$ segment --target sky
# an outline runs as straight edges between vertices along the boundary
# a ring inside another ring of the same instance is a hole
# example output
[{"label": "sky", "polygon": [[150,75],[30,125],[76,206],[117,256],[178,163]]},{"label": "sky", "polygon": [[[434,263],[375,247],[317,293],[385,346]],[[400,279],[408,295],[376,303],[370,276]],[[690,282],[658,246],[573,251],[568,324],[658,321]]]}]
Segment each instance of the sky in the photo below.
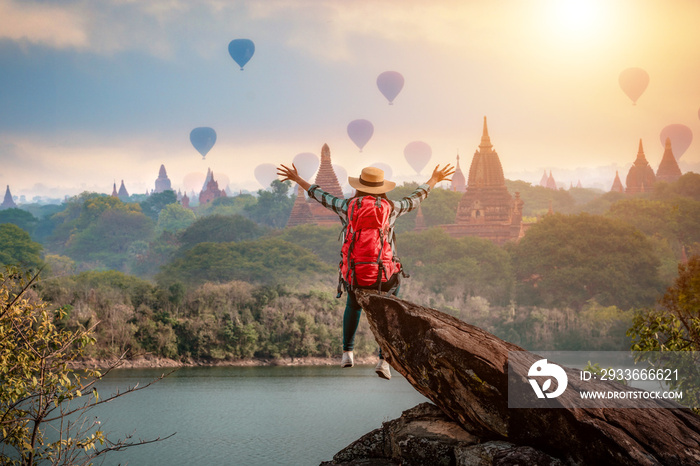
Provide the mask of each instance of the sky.
[{"label": "sky", "polygon": [[[570,183],[609,190],[617,169],[623,181],[642,140],[647,160],[655,171],[664,152],[659,133],[669,124],[685,124],[696,136],[685,153],[676,155],[682,170],[700,172],[700,2],[689,0],[519,0],[463,1],[383,0],[53,0],[0,0],[0,186],[9,185],[14,196],[60,198],[86,191],[110,193],[123,180],[130,194],[151,191],[163,163],[175,189],[199,190],[207,169],[233,192],[263,188],[253,173],[260,164],[289,163],[299,152],[320,155],[323,144],[330,146],[333,163],[355,176],[365,165],[388,164],[394,181],[425,181],[435,164],[454,163],[458,154],[465,176],[480,141],[484,117],[507,178],[539,183],[544,170],[551,170],[559,185],[568,189]],[[646,70],[650,82],[635,105],[620,87],[620,72],[633,67]],[[405,160],[404,148],[412,141],[423,141],[433,149],[430,163],[419,175]],[[399,71],[405,84],[391,106],[377,88],[377,76],[384,71]],[[190,130],[202,126],[216,129],[217,141],[204,160],[189,141]],[[255,53],[242,72],[228,53],[229,41],[244,38],[255,42]],[[346,126],[358,118],[372,121],[375,132],[361,152],[349,137]]]}]

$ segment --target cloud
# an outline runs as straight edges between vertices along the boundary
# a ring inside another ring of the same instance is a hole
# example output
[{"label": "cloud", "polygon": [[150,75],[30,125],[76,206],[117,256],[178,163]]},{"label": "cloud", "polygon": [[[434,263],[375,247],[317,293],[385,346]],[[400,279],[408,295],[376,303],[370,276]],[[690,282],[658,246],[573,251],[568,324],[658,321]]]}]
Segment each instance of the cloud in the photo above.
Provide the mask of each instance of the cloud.
[{"label": "cloud", "polygon": [[77,11],[56,5],[39,4],[30,2],[21,2],[13,0],[0,0],[0,37],[16,41],[43,45],[60,49],[67,48],[85,48],[88,44],[88,36],[84,19]]}]

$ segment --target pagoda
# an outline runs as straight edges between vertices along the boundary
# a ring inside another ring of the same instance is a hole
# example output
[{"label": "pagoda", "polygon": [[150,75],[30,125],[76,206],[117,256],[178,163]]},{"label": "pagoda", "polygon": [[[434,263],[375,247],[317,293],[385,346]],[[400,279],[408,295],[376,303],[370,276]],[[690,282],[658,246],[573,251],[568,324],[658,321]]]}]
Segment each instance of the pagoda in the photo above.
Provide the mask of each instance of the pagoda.
[{"label": "pagoda", "polygon": [[620,179],[618,171],[616,171],[616,175],[612,186],[610,192],[615,192],[624,193],[625,191]]},{"label": "pagoda", "polygon": [[542,187],[547,187],[548,176],[546,170],[544,170],[544,172],[539,184]]},{"label": "pagoda", "polygon": [[164,164],[161,164],[158,177],[155,181],[155,188],[154,192],[159,193],[163,192],[167,190],[172,190],[171,183],[170,179],[168,178]]},{"label": "pagoda", "polygon": [[523,233],[522,218],[522,211],[524,203],[520,198],[519,193],[512,197],[506,187],[502,166],[497,152],[493,149],[488,132],[486,116],[484,118],[483,132],[479,148],[475,153],[470,167],[467,188],[459,203],[455,223],[441,226],[449,235],[457,238],[465,236],[475,236],[488,239],[499,245],[511,240],[517,240]]},{"label": "pagoda", "polygon": [[671,147],[671,139],[666,137],[664,153],[656,174],[656,181],[673,182],[679,179],[682,174]]},{"label": "pagoda", "polygon": [[7,185],[6,191],[3,202],[0,205],[0,210],[12,208],[17,208],[17,206],[13,199],[13,198],[10,191],[9,185]]},{"label": "pagoda", "polygon": [[128,202],[129,196],[129,194],[125,187],[124,182],[125,181],[121,180],[121,185],[118,191],[117,196],[122,202]]},{"label": "pagoda", "polygon": [[[308,199],[306,207],[302,206],[301,201],[306,199],[306,195],[305,191],[298,192],[297,197],[286,226],[295,226],[309,223],[324,226],[337,226],[341,225],[340,219],[336,213],[326,208],[314,199]],[[336,197],[343,199],[344,197],[342,189],[332,166],[329,146],[325,143],[321,150],[321,159],[319,168],[315,180],[310,184],[315,184],[320,186],[325,191]]]},{"label": "pagoda", "polygon": [[466,180],[464,175],[460,167],[459,160],[459,155],[457,155],[456,160],[456,165],[454,174],[451,176],[452,180],[451,183],[451,187],[453,191],[466,192]]},{"label": "pagoda", "polygon": [[653,169],[650,166],[645,157],[642,144],[642,140],[640,138],[637,158],[629,171],[626,180],[626,194],[633,194],[653,191],[653,185],[656,179]]},{"label": "pagoda", "polygon": [[218,182],[214,178],[213,172],[209,168],[208,170],[207,181],[204,189],[200,192],[199,197],[199,204],[202,205],[212,201],[217,198],[222,197],[227,197],[225,190],[219,189]]},{"label": "pagoda", "polygon": [[298,186],[296,188],[296,197],[286,227],[292,227],[304,224],[311,224],[315,223],[314,220],[310,205],[307,200],[305,191]]},{"label": "pagoda", "polygon": [[557,187],[556,182],[552,174],[552,173],[551,169],[550,172],[546,182],[545,187],[552,190],[557,190]]}]

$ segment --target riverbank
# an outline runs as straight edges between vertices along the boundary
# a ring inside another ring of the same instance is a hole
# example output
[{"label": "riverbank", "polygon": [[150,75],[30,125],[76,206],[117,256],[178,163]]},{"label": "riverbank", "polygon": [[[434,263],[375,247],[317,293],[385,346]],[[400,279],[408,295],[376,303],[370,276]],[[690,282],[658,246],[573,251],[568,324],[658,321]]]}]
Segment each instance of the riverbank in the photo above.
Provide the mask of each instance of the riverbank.
[{"label": "riverbank", "polygon": [[[271,366],[331,366],[340,364],[340,358],[323,358],[317,357],[291,358],[260,359],[224,360],[200,360],[190,359],[183,361],[157,357],[144,356],[131,359],[124,359],[118,364],[119,369],[171,368],[184,367],[223,367],[227,366],[236,367]],[[113,366],[117,362],[117,358],[105,359],[86,358],[69,364],[70,369],[98,369],[103,370]],[[377,356],[369,356],[367,357],[356,357],[354,362],[358,365],[373,365],[377,363]]]}]

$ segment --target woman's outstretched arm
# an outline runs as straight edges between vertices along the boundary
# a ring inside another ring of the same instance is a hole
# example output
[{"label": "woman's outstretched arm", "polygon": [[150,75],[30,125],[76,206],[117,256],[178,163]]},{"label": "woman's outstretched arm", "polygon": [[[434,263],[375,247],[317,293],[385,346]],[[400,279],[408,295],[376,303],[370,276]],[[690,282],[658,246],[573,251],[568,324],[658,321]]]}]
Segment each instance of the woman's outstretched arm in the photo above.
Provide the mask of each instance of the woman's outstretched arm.
[{"label": "woman's outstretched arm", "polygon": [[311,184],[309,183],[300,176],[294,164],[292,164],[292,169],[282,164],[277,169],[277,175],[283,177],[281,181],[285,181],[289,180],[297,183],[300,187],[306,191],[310,188]]}]

